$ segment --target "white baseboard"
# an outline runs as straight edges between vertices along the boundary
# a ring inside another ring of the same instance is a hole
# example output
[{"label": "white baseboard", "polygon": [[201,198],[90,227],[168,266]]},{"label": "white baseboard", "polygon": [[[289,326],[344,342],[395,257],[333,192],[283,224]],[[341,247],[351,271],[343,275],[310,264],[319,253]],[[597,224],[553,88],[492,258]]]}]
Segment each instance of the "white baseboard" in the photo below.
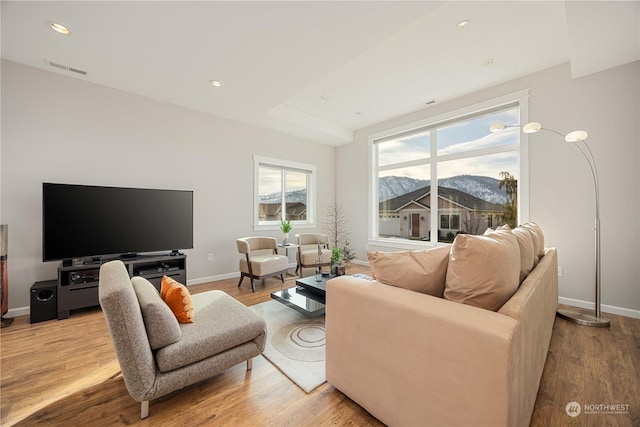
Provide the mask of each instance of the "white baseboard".
[{"label": "white baseboard", "polygon": [[9,309],[7,313],[2,317],[7,317],[11,318],[30,314],[30,307],[28,306],[24,306],[26,307],[22,307],[11,309]]},{"label": "white baseboard", "polygon": [[194,285],[211,282],[240,277],[240,272],[235,272],[229,273],[219,275],[202,277],[203,278],[192,279],[187,281],[187,286]]},{"label": "white baseboard", "polygon": [[[227,273],[219,275],[212,276],[208,276],[200,278],[189,280],[187,282],[187,286],[194,285],[211,282],[228,279],[235,278],[240,278],[240,273],[238,270],[237,272]],[[295,263],[290,263],[288,267],[291,269],[295,269],[298,265]]]},{"label": "white baseboard", "polygon": [[[601,305],[601,311],[607,313],[629,317],[633,318],[640,319],[640,310],[636,310],[620,307],[602,304]],[[595,303],[586,301],[563,297],[559,297],[558,300],[560,304],[563,304],[576,307],[595,310]]]}]

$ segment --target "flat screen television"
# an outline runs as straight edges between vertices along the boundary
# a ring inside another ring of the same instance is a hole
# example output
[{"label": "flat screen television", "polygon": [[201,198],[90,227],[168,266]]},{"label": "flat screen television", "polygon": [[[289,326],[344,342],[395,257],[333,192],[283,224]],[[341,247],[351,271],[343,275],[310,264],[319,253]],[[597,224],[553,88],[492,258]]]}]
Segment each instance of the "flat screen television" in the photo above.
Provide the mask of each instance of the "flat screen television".
[{"label": "flat screen television", "polygon": [[68,260],[79,258],[114,256],[134,256],[140,253],[171,251],[193,248],[193,191],[112,187],[51,183],[43,183],[43,261]]}]

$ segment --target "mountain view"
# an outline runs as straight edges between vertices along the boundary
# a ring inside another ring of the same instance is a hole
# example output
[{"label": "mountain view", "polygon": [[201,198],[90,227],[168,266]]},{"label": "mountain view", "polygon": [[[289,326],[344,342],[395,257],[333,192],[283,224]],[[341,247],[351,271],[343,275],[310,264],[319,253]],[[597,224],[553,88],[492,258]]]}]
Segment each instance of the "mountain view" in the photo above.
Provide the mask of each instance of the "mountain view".
[{"label": "mountain view", "polygon": [[[456,189],[489,202],[499,204],[507,203],[506,188],[498,189],[500,180],[484,176],[460,175],[453,177],[438,179],[438,185],[441,186]],[[382,177],[379,181],[378,195],[380,201],[387,200],[429,185],[430,180],[420,180],[407,177],[395,176]]]},{"label": "mountain view", "polygon": [[[301,202],[306,203],[307,197],[306,193],[306,189],[292,191],[287,193],[287,203],[296,202]],[[280,204],[282,201],[281,196],[281,192],[277,192],[266,195],[260,195],[260,203],[265,204]]]},{"label": "mountain view", "polygon": [[[460,175],[454,177],[439,179],[439,185],[445,187],[456,189],[492,203],[503,204],[507,203],[506,188],[498,189],[500,180],[484,176]],[[431,181],[398,176],[388,176],[380,179],[378,193],[379,201],[387,200],[429,185]],[[294,191],[287,193],[287,202],[306,202],[306,189]],[[281,204],[281,192],[266,195],[260,195],[260,202],[264,204]]]}]

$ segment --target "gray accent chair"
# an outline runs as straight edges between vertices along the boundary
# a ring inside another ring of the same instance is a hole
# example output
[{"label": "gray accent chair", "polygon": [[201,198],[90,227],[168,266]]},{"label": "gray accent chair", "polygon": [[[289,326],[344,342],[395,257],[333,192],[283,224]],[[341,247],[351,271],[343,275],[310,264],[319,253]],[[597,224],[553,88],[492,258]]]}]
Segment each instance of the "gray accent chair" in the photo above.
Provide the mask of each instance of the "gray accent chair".
[{"label": "gray accent chair", "polygon": [[296,275],[300,269],[300,276],[303,276],[303,268],[318,268],[318,251],[320,250],[321,254],[320,259],[320,264],[319,268],[330,266],[331,255],[331,251],[329,248],[329,242],[328,235],[315,233],[303,233],[295,235],[296,243],[298,245]]},{"label": "gray accent chair", "polygon": [[238,251],[242,256],[239,261],[239,268],[241,275],[238,287],[240,287],[244,278],[249,276],[251,283],[252,291],[255,292],[254,279],[261,279],[264,284],[264,279],[270,277],[279,276],[283,284],[284,282],[284,275],[289,266],[289,260],[287,256],[278,254],[277,249],[277,239],[270,237],[246,237],[237,239],[237,247]]},{"label": "gray accent chair", "polygon": [[246,361],[247,371],[251,369],[252,358],[261,354],[265,347],[266,325],[261,317],[224,292],[216,290],[192,295],[194,310],[194,322],[183,324],[178,322],[170,308],[161,298],[156,288],[144,278],[138,277],[130,278],[124,264],[120,261],[112,261],[101,265],[99,281],[99,298],[113,342],[126,387],[133,399],[141,403],[141,419],[149,415],[149,401],[211,377],[233,366]]}]

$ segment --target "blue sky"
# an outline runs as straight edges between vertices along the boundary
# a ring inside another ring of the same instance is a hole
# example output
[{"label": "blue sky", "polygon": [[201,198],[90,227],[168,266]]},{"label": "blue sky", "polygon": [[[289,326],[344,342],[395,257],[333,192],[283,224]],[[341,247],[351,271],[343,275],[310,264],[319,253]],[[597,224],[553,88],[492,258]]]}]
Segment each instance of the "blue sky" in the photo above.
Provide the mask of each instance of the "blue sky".
[{"label": "blue sky", "polygon": [[[437,133],[438,156],[459,153],[482,148],[493,147],[517,142],[520,131],[516,128],[509,128],[494,134],[490,133],[489,128],[491,124],[499,122],[509,125],[518,124],[518,109],[512,109],[505,111],[486,115],[462,122],[438,128]],[[453,160],[444,162],[440,161],[438,165],[438,177],[442,178],[464,174],[490,176],[499,179],[499,172],[506,171],[518,178],[517,161],[517,152],[512,151],[503,153],[484,156],[477,156]],[[379,165],[387,165],[430,157],[430,137],[427,133],[401,139],[379,143]],[[380,172],[380,176],[387,176],[391,175],[406,176],[418,179],[430,179],[430,170],[428,165],[409,167]]]}]

